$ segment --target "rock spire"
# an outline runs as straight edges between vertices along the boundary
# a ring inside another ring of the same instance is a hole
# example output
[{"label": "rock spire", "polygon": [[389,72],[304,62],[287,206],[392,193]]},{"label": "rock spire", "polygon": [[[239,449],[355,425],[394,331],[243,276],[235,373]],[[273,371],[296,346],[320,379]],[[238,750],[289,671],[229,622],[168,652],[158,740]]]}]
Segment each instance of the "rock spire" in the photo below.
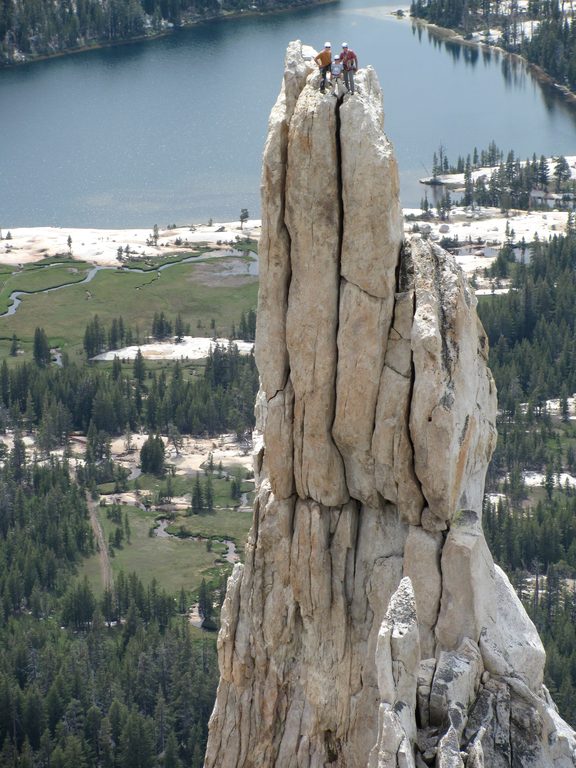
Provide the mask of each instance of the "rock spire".
[{"label": "rock spire", "polygon": [[487,364],[488,342],[476,314],[476,299],[453,258],[436,245],[415,237],[403,240],[396,160],[384,132],[382,97],[376,73],[369,67],[357,73],[358,95],[336,99],[318,92],[317,73],[300,41],[288,46],[282,89],[270,117],[262,171],[263,221],[260,248],[260,285],[256,355],[262,383],[255,410],[262,439],[255,456],[257,494],[244,565],[236,565],[229,580],[218,642],[221,677],[210,729],[205,768],[410,768],[567,767],[576,765],[575,733],[561,720],[542,682],[545,651],[505,574],[494,564],[482,533],[481,514],[485,473],[495,444],[496,389]]}]

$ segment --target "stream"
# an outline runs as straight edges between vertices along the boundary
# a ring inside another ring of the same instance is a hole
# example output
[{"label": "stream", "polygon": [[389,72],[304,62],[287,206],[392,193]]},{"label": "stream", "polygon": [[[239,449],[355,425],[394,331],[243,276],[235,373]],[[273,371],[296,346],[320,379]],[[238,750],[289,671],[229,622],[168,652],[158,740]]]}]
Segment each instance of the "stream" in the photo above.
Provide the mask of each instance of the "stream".
[{"label": "stream", "polygon": [[[236,257],[246,255],[250,256],[250,261],[240,262],[238,268],[217,273],[215,277],[246,274],[244,275],[257,276],[259,271],[259,264],[257,254],[251,251],[243,251],[235,249],[229,249],[225,251],[220,250],[210,251],[203,254],[196,254],[177,261],[167,263],[160,266],[156,269],[143,269],[136,267],[122,267],[122,270],[142,274],[151,274],[155,272],[160,272],[173,266],[195,262],[200,263],[207,259]],[[91,268],[83,280],[36,291],[30,291],[18,290],[11,293],[9,299],[11,303],[7,311],[0,314],[0,318],[14,315],[21,303],[21,296],[29,296],[38,293],[47,293],[61,290],[74,286],[84,285],[92,281],[96,274],[102,270],[108,270],[119,271],[119,265],[112,266],[98,265]],[[63,264],[59,262],[42,266],[42,270]],[[13,275],[20,274],[16,270]]]},{"label": "stream", "polygon": [[[170,523],[169,518],[158,518],[158,526],[155,530],[155,535],[159,538],[175,538],[179,539],[182,538],[168,532],[167,528]],[[233,564],[239,561],[239,556],[234,542],[230,540],[219,540],[226,545],[227,549],[224,558],[226,561]],[[208,538],[199,536],[188,537],[190,541],[199,542],[205,542],[209,540]]]}]

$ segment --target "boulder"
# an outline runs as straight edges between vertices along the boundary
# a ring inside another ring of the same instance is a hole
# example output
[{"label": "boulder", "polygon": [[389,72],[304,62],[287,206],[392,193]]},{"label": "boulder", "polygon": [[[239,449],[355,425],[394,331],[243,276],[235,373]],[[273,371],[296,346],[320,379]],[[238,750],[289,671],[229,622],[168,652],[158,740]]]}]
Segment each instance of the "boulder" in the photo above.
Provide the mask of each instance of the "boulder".
[{"label": "boulder", "polygon": [[494,564],[484,537],[479,516],[475,511],[461,511],[453,520],[442,550],[441,562],[442,580],[442,592],[440,612],[435,630],[437,641],[442,648],[453,650],[457,648],[465,637],[477,643],[483,628],[494,624],[496,617]]}]

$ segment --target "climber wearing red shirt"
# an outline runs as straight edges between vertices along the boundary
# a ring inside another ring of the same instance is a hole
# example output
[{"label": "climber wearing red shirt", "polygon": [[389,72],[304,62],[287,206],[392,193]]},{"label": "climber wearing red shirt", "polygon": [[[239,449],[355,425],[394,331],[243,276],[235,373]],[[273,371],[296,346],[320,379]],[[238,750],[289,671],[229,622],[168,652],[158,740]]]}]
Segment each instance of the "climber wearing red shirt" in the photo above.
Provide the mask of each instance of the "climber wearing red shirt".
[{"label": "climber wearing red shirt", "polygon": [[358,68],[358,62],[357,57],[353,50],[349,49],[348,45],[345,41],[342,45],[342,49],[341,60],[344,66],[344,81],[347,89],[353,96],[354,92],[354,74]]}]

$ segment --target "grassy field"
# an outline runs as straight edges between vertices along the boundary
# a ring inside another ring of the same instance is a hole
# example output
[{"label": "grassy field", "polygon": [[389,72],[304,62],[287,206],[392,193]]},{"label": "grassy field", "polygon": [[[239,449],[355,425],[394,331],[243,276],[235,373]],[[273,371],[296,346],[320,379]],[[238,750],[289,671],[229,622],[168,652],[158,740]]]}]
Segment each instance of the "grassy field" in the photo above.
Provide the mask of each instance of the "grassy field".
[{"label": "grassy field", "polygon": [[[203,261],[200,256],[198,262],[186,264],[179,263],[161,272],[153,270],[142,273],[129,270],[100,270],[89,284],[69,285],[64,290],[23,296],[22,303],[15,314],[0,319],[0,357],[8,356],[11,336],[15,333],[26,358],[30,357],[35,327],[43,326],[51,346],[58,346],[69,353],[72,360],[83,358],[82,344],[87,321],[97,314],[105,327],[109,327],[113,318],[123,317],[125,326],[139,331],[143,340],[150,331],[155,313],[163,312],[172,322],[179,312],[193,335],[227,335],[233,324],[238,325],[241,314],[256,306],[257,292],[257,277],[219,273],[219,260]],[[41,270],[26,270],[18,274],[18,284],[14,285],[16,278],[0,272],[0,281],[6,280],[6,291],[40,289],[64,282],[83,277],[69,272],[68,265]],[[242,264],[248,257],[238,256],[238,264]]]},{"label": "grassy field", "polygon": [[[12,365],[32,358],[33,337],[36,327],[43,327],[51,346],[61,348],[73,361],[84,362],[83,340],[87,322],[97,314],[105,328],[109,328],[113,319],[123,317],[125,328],[138,333],[143,344],[151,328],[155,314],[163,312],[172,322],[179,313],[193,335],[227,336],[233,324],[238,327],[241,315],[256,307],[258,278],[248,274],[246,267],[252,259],[248,254],[221,259],[203,259],[201,253],[193,263],[179,263],[185,254],[163,254],[162,259],[149,265],[137,264],[142,271],[126,269],[101,269],[89,283],[75,284],[86,276],[91,265],[61,257],[47,269],[48,260],[16,270],[0,267],[0,312],[5,311],[10,293],[17,290],[26,292],[15,314],[0,320],[0,356]],[[182,587],[188,592],[196,592],[203,578],[210,580],[232,568],[223,560],[227,547],[215,539],[233,539],[241,553],[252,521],[251,511],[239,511],[230,494],[231,482],[212,475],[215,509],[211,514],[175,517],[170,528],[178,533],[182,527],[203,541],[173,536],[150,536],[159,512],[126,505],[122,507],[122,516],[128,515],[132,541],[114,549],[111,565],[113,573],[135,571],[145,584],[155,578],[167,591],[177,595]],[[80,575],[87,575],[96,594],[103,591],[99,555],[95,554],[85,562]],[[191,495],[195,477],[177,475],[171,479],[173,496]],[[156,492],[166,489],[166,480],[143,476],[137,479],[140,489]],[[98,514],[106,542],[117,526],[106,517],[106,508],[99,507]],[[21,354],[11,358],[9,351],[13,333],[18,338]],[[199,367],[199,362],[185,364],[185,375],[197,376]],[[167,362],[149,362],[146,367],[150,370],[168,366]],[[177,260],[169,269],[158,271],[159,264]],[[65,289],[46,293],[40,291],[65,284]],[[243,490],[250,492],[254,485],[245,483]],[[201,483],[207,482],[205,475],[200,473]]]},{"label": "grassy field", "polygon": [[[146,509],[129,505],[121,505],[122,520],[127,514],[132,538],[120,548],[114,548],[114,555],[110,560],[113,573],[123,570],[126,574],[135,571],[145,584],[154,578],[169,592],[177,594],[182,587],[188,592],[197,590],[203,578],[212,579],[223,570],[228,572],[232,565],[221,561],[228,550],[222,540],[232,540],[236,545],[237,550],[241,555],[252,521],[252,510],[238,509],[238,503],[230,497],[231,483],[213,473],[212,478],[215,508],[213,512],[203,514],[165,513],[171,518],[166,530],[171,536],[163,537],[150,534],[162,512],[156,508]],[[103,588],[98,553],[85,562],[82,573],[87,576],[95,592],[99,594]],[[173,496],[186,496],[192,493],[195,476],[177,475],[171,478]],[[153,496],[166,488],[166,478],[160,479],[152,475],[141,475],[137,480],[138,489],[152,492]],[[100,506],[97,511],[106,542],[118,526],[106,515],[110,507]],[[250,495],[253,490],[253,483],[245,481],[241,490]],[[104,484],[99,490],[104,493],[111,492],[111,488]],[[199,475],[202,486],[207,480],[202,471]],[[241,469],[234,467],[229,471],[244,474]],[[134,490],[135,481],[130,481],[130,489]],[[212,539],[209,550],[206,543]],[[203,541],[193,541],[199,537]]]},{"label": "grassy field", "polygon": [[[111,562],[113,574],[122,570],[126,573],[136,572],[143,583],[148,584],[155,578],[165,590],[176,595],[182,587],[188,592],[197,591],[204,577],[208,580],[221,571],[229,572],[231,565],[220,561],[227,548],[222,544],[212,543],[212,551],[208,550],[206,541],[195,541],[188,538],[150,536],[150,530],[155,524],[158,513],[126,505],[122,507],[122,515],[128,514],[131,536],[131,542],[115,550]],[[252,513],[227,510],[219,510],[212,515],[194,516],[194,528],[197,534],[205,537],[234,535],[235,539],[241,543],[241,551],[252,521]],[[100,595],[103,589],[99,565],[99,555],[95,554],[85,562],[81,576],[87,576],[95,593]],[[106,542],[116,526],[106,515],[106,507],[99,507],[98,514]],[[187,521],[192,519],[185,516],[182,520]]]},{"label": "grassy field", "polygon": [[[219,478],[216,472],[212,473],[213,499],[215,506],[228,508],[238,506],[238,502],[231,498],[231,482],[224,477]],[[131,491],[135,490],[148,491],[153,494],[162,493],[167,489],[168,480],[166,476],[162,478],[149,474],[143,474],[136,479],[128,482],[127,489]],[[172,489],[172,496],[186,496],[191,494],[196,479],[196,475],[187,475],[177,474],[169,479]],[[242,480],[245,474],[243,470],[237,467],[223,467],[223,471]],[[99,491],[103,494],[114,493],[114,483],[107,483],[99,485]],[[241,492],[249,494],[253,491],[253,483],[244,480],[241,488]],[[198,474],[202,487],[207,480],[205,473],[199,470]]]},{"label": "grassy field", "polygon": [[245,510],[216,508],[213,513],[187,516],[181,515],[177,516],[166,529],[170,533],[177,534],[182,531],[191,536],[200,536],[206,538],[222,538],[234,541],[240,553],[246,540],[252,521],[252,511]]},{"label": "grassy field", "polygon": [[85,279],[91,267],[83,262],[56,264],[42,268],[36,265],[13,272],[0,272],[0,313],[6,312],[11,304],[9,299],[12,292],[17,291],[23,291],[33,293],[65,285],[71,285]]}]

